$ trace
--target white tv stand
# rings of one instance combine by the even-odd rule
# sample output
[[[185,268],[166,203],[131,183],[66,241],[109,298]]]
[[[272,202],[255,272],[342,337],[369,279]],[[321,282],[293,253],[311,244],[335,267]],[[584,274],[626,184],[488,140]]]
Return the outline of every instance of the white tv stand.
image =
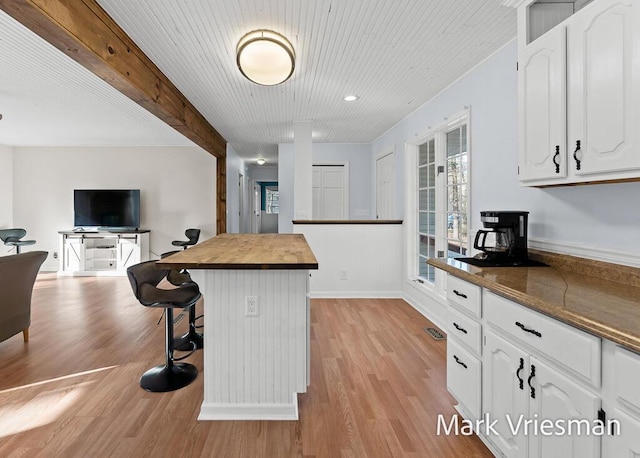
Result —
[[[132,265],[149,260],[149,230],[72,230],[70,231],[59,231],[60,239],[59,275],[84,276],[117,276],[126,275],[126,269]]]

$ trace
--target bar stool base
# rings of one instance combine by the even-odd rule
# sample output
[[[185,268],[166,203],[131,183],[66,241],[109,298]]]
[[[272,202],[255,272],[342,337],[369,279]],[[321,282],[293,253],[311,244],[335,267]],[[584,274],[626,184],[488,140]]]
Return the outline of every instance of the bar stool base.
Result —
[[[152,392],[164,392],[173,391],[185,387],[195,380],[199,372],[196,367],[187,363],[175,363],[170,366],[165,365],[157,366],[144,373],[140,379],[140,386],[147,391]]]

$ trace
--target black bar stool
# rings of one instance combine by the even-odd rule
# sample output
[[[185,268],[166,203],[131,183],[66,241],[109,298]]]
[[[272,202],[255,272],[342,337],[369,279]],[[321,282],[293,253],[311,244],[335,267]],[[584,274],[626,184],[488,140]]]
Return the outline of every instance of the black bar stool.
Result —
[[[185,235],[188,239],[187,241],[183,241],[175,240],[177,241],[172,241],[172,245],[181,247],[186,250],[189,246],[193,246],[198,242],[201,230],[192,228],[185,231]]]
[[[204,315],[196,316],[195,306],[189,308],[189,331],[180,337],[175,339],[173,346],[175,350],[184,351],[188,351],[191,347],[191,343],[195,344],[196,349],[202,349],[204,346],[204,337],[202,333],[197,332],[198,329],[203,327],[196,324],[197,320],[202,318]],[[187,270],[180,271],[176,269],[170,269],[166,279],[174,286],[180,286],[181,284],[191,282],[191,278]],[[176,253],[180,253],[179,249],[174,251],[166,252],[161,254],[161,260]]]
[[[198,285],[193,282],[182,283],[176,289],[161,289],[156,286],[169,274],[169,270],[157,268],[154,261],[147,261],[127,268],[127,274],[135,296],[143,306],[165,308],[165,348],[166,360],[164,365],[157,366],[144,373],[140,380],[140,386],[144,389],[151,392],[164,392],[176,390],[188,385],[197,377],[198,371],[192,364],[175,362],[185,359],[195,351],[195,344],[191,345],[191,352],[185,356],[178,358],[174,358],[173,309],[190,307],[190,311],[194,307],[196,302],[201,296]]]

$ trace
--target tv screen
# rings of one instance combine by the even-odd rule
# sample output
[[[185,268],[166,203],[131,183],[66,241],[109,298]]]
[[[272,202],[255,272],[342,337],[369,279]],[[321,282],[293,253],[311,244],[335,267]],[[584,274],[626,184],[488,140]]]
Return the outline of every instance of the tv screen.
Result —
[[[74,190],[74,226],[85,226],[111,228],[140,228],[140,190]]]

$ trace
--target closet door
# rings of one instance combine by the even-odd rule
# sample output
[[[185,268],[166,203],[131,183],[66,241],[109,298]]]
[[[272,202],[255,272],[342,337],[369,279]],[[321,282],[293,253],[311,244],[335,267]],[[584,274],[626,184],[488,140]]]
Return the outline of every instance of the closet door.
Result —
[[[348,219],[346,208],[346,181],[345,166],[341,165],[313,165],[313,219],[338,220]]]

